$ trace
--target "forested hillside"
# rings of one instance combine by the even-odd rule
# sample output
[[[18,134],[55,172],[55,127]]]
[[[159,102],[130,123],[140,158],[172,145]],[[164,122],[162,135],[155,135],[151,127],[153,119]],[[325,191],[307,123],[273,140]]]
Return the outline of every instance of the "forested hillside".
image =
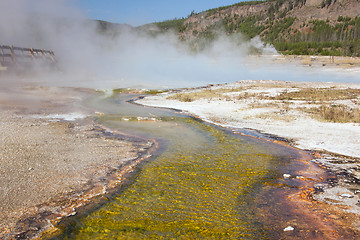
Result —
[[[172,30],[177,32],[181,40],[190,41],[195,47],[199,47],[204,40],[211,41],[221,34],[225,33],[229,35],[240,33],[248,38],[259,36],[264,42],[272,44],[278,51],[284,54],[309,55],[360,56],[360,4],[359,0],[270,0],[266,1],[258,1],[242,2],[232,5],[209,10],[199,13],[191,13],[187,18],[177,19],[154,24],[158,27],[157,31],[165,31]]]

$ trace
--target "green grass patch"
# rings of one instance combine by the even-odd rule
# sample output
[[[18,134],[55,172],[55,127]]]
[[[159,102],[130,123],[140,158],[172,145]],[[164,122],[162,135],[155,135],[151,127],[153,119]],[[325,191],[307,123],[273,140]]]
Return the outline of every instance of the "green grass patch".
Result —
[[[157,94],[168,92],[168,90],[162,90],[152,89],[148,89],[150,90],[145,90],[144,94],[154,95]]]
[[[113,94],[128,93],[132,91],[134,91],[134,89],[126,88],[117,88],[112,90]]]
[[[140,89],[122,88],[112,89],[112,96],[115,96],[119,94],[125,93],[130,94],[130,93],[143,94],[153,95],[156,94],[167,92],[168,90],[149,89],[143,90],[145,89]]]

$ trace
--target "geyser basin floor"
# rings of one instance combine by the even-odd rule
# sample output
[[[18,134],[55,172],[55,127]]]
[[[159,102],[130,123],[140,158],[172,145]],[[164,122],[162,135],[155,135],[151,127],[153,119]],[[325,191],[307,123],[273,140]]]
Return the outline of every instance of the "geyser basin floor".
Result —
[[[50,225],[50,220],[55,220],[75,213],[74,207],[85,204],[96,195],[103,194],[111,188],[111,182],[116,186],[116,182],[112,181],[108,173],[118,169],[121,164],[137,158],[140,150],[148,147],[147,141],[135,142],[106,137],[97,130],[90,120],[64,121],[60,118],[76,117],[89,114],[93,111],[80,106],[83,99],[94,95],[94,91],[82,89],[36,87],[32,86],[24,88],[0,88],[0,95],[0,192],[0,239],[14,239],[16,234],[19,239],[35,236]]]
[[[259,148],[271,151],[263,154],[255,154],[255,160],[265,157],[264,162],[276,163],[273,167],[276,171],[268,171],[268,181],[272,183],[261,188],[261,184],[256,184],[257,177],[250,172],[240,169],[238,173],[249,174],[247,181],[255,182],[255,186],[239,199],[248,199],[247,196],[256,203],[249,202],[250,206],[257,206],[258,210],[252,211],[246,208],[246,214],[250,212],[249,216],[245,215],[243,219],[236,219],[240,223],[249,223],[249,225],[245,224],[244,229],[251,229],[263,226],[264,230],[261,234],[277,236],[282,235],[287,239],[298,239],[308,235],[313,239],[317,237],[323,239],[330,235],[332,239],[349,239],[349,236],[355,236],[347,226],[338,233],[334,231],[333,221],[341,223],[343,218],[335,219],[336,215],[328,215],[328,208],[323,215],[322,207],[310,201],[304,201],[295,193],[299,193],[299,187],[306,186],[304,190],[318,180],[322,174],[313,164],[306,165],[305,156],[299,157],[304,161],[297,161],[299,155],[293,150],[266,142],[256,141]],[[172,145],[171,137],[176,139],[176,135],[182,141],[194,139],[186,144],[186,148],[192,146],[193,150],[200,150],[204,144],[213,141],[212,145],[225,144],[218,136],[229,134],[219,129],[204,125],[196,121],[186,120],[166,121],[180,116],[169,111],[145,108],[124,103],[120,96],[115,98],[102,100],[93,97],[88,103],[97,110],[109,114],[113,112],[113,116],[104,116],[103,121],[114,129],[125,129],[132,133],[158,137],[169,136],[168,144],[170,150]],[[48,114],[63,113],[78,110],[82,97],[70,94],[72,91],[84,93],[82,89],[64,89],[30,88],[20,95],[23,99],[18,98],[3,100],[8,96],[14,96],[8,92],[1,95],[2,107],[21,113],[26,113],[32,116],[36,113]],[[195,159],[186,152],[182,153],[180,148],[181,156],[186,156],[185,160],[193,162],[202,160],[201,153],[194,155]],[[40,137],[43,132],[37,125],[33,126],[28,122],[29,128],[38,129]],[[282,232],[289,225],[294,226],[294,231]],[[53,96],[49,99],[42,97],[41,92]],[[290,173],[291,177],[287,179],[283,179],[283,173]],[[261,224],[255,221],[259,216],[263,220]],[[219,151],[219,154],[229,152],[231,149]],[[31,102],[32,109],[24,107]],[[150,118],[163,119],[163,121],[154,121]],[[35,121],[42,122],[50,122],[49,119]],[[275,159],[267,159],[274,153]],[[303,208],[311,203],[312,208]],[[245,142],[235,138],[235,142]],[[45,184],[41,187],[53,187]],[[251,138],[244,140],[251,142]],[[291,199],[284,198],[291,195]],[[101,149],[108,153],[106,148]],[[295,178],[300,175],[304,178]],[[244,157],[250,157],[246,153]],[[260,169],[268,165],[264,164]],[[128,106],[123,108],[122,104]],[[276,177],[271,179],[271,175]],[[255,214],[260,211],[260,215]],[[230,139],[234,138],[231,134]],[[246,144],[242,147],[247,148]],[[256,151],[252,148],[251,152]],[[258,173],[267,173],[266,171]],[[317,209],[315,211],[308,209]],[[68,153],[75,154],[75,152]]]
[[[308,161],[310,156],[301,151],[267,141],[233,134],[229,131],[205,124],[194,119],[175,116],[162,116],[161,110],[157,110],[134,106],[132,110],[122,108],[124,97],[119,96],[107,99],[100,104],[92,103],[96,106],[102,105],[106,112],[118,112],[118,114],[105,115],[98,120],[110,128],[124,130],[138,134],[165,140],[168,146],[162,154],[152,161],[144,165],[133,184],[127,188],[116,198],[98,209],[94,209],[87,217],[75,218],[70,223],[71,228],[64,228],[64,234],[57,238],[80,239],[171,239],[229,239],[234,238],[257,239],[307,239],[334,239],[338,236],[352,236],[351,230],[338,229],[330,222],[323,223],[321,215],[308,209],[299,192],[306,196],[306,191],[325,176],[323,171]],[[139,111],[148,116],[157,116],[149,121],[145,118],[134,117]],[[284,231],[289,225],[293,227],[294,231]],[[284,179],[285,174],[291,174]]]

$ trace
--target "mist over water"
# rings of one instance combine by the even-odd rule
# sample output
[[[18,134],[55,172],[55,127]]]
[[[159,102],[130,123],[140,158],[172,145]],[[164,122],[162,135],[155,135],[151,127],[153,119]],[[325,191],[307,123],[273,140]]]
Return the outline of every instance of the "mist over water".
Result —
[[[175,33],[165,33],[152,36],[124,26],[116,30],[118,34],[100,33],[97,22],[89,20],[83,12],[71,5],[71,1],[65,0],[48,1],[44,0],[2,0],[2,6],[0,10],[0,44],[53,50],[58,58],[57,71],[43,73],[29,80],[45,85],[86,87],[103,89],[128,87],[147,88],[166,88],[199,86],[211,83],[227,83],[249,79],[300,81],[328,81],[360,83],[359,78],[353,74],[343,74],[323,71],[319,69],[273,63],[270,56],[277,53],[271,46],[266,46],[257,38],[250,41],[239,42],[240,36],[231,37],[224,35],[196,54],[190,50],[188,44],[179,41]],[[261,50],[267,57],[248,57],[249,51],[253,46]]]

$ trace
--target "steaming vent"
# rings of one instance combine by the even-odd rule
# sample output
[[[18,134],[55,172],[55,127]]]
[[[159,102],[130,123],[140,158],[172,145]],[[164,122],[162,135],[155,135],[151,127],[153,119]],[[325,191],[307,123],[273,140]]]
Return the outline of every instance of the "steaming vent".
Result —
[[[4,45],[0,45],[0,71],[11,70],[21,70],[30,69],[36,66],[45,67],[54,66],[56,62],[56,58],[54,52],[49,50],[36,49],[30,48],[24,48],[12,46]]]

